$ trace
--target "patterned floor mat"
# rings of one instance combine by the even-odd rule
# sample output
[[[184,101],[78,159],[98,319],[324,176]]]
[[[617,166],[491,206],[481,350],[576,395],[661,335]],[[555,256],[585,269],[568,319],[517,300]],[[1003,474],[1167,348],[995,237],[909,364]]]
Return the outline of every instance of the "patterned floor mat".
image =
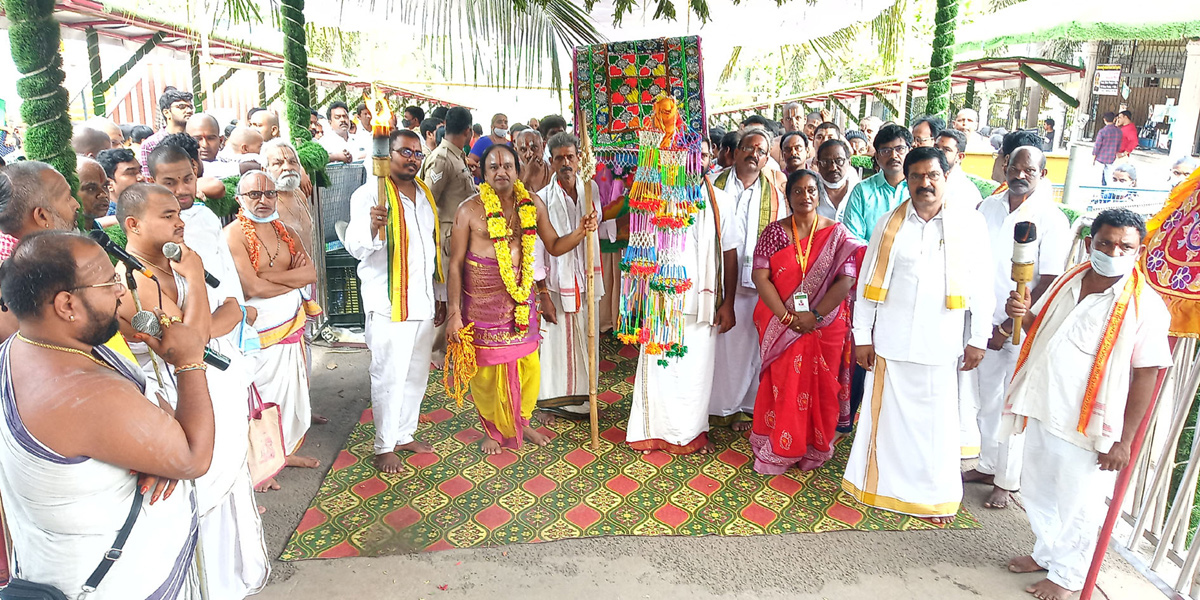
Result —
[[[606,338],[601,347],[600,413],[601,447],[595,454],[588,449],[588,423],[560,420],[544,430],[553,438],[547,447],[526,446],[520,451],[485,457],[477,446],[483,435],[470,400],[460,409],[444,395],[439,372],[433,374],[425,402],[425,418],[416,435],[436,447],[435,455],[405,455],[402,473],[382,476],[372,467],[374,427],[370,408],[364,412],[281,556],[281,560],[369,556],[615,535],[753,535],[844,530],[887,531],[939,528],[917,519],[860,505],[841,490],[841,477],[852,439],[841,439],[834,457],[820,469],[808,473],[792,469],[782,476],[764,477],[751,470],[752,455],[746,435],[718,426],[709,433],[718,450],[712,455],[674,456],[660,451],[644,456],[623,445],[636,364],[636,351]],[[976,519],[963,508],[951,528],[979,528]]]

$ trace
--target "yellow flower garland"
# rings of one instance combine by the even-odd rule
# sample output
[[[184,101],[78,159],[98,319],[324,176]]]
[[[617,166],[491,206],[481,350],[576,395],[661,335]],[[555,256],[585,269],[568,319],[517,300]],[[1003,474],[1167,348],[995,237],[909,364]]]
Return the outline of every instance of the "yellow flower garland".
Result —
[[[534,266],[537,216],[536,207],[524,185],[518,180],[514,187],[520,226],[522,230],[521,245],[522,250],[521,279],[519,284],[514,271],[508,239],[513,234],[505,218],[500,200],[492,187],[485,183],[480,185],[480,196],[486,212],[485,216],[488,234],[493,241],[501,278],[509,294],[516,303],[514,314],[517,332],[525,333],[528,329],[530,318],[530,294],[534,281]]]

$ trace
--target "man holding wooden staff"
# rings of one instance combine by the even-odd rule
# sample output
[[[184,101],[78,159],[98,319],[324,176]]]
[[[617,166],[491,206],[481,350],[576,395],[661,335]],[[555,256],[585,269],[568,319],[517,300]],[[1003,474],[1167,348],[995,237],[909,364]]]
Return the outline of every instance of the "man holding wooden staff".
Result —
[[[1019,489],[1022,459],[1022,437],[1000,435],[1000,419],[1005,395],[1016,365],[1020,342],[1014,339],[1013,322],[1005,313],[1004,305],[1010,292],[1015,289],[1013,264],[1032,262],[1032,274],[1027,280],[1033,301],[1038,300],[1055,278],[1063,273],[1072,242],[1072,232],[1069,221],[1053,200],[1050,183],[1046,180],[1045,155],[1037,147],[1023,146],[1012,152],[1006,167],[1006,190],[985,199],[979,207],[988,228],[994,266],[993,283],[997,305],[993,315],[972,315],[973,319],[991,319],[993,326],[987,352],[979,365],[977,379],[979,403],[977,419],[980,435],[980,455],[977,467],[963,474],[964,482],[990,484],[994,486],[984,505],[989,508],[1002,509],[1008,506],[1012,493]],[[1023,247],[1031,256],[1018,261],[1014,244],[1014,232],[1020,223],[1031,223],[1036,237]]]
[[[424,156],[419,135],[407,129],[395,129],[388,136],[390,152],[388,177],[384,178],[385,195],[380,197],[377,182],[369,181],[354,192],[350,200],[351,214],[345,241],[347,251],[360,261],[358,267],[364,308],[366,312],[366,342],[372,354],[369,370],[375,429],[375,465],[382,473],[397,473],[401,466],[397,451],[432,453],[432,445],[415,439],[421,405],[427,385],[436,326],[445,319],[445,290],[437,244],[440,238],[439,223],[434,198],[428,187],[416,176]]]
[[[547,415],[543,422],[551,422],[555,415],[574,420],[588,418],[590,410],[588,402],[590,379],[589,356],[600,348],[593,323],[588,313],[598,309],[598,297],[604,293],[599,261],[588,262],[586,247],[590,243],[595,257],[599,252],[599,242],[595,235],[589,240],[561,256],[552,257],[539,242],[537,273],[542,277],[538,282],[538,302],[542,318],[541,383],[538,399],[538,409]],[[548,140],[554,179],[537,193],[545,203],[550,221],[558,235],[566,236],[578,228],[583,217],[591,213],[601,214],[597,184],[579,176],[580,160],[579,138],[561,131]],[[595,295],[587,297],[588,267],[596,278]],[[592,188],[588,199],[587,186]]]

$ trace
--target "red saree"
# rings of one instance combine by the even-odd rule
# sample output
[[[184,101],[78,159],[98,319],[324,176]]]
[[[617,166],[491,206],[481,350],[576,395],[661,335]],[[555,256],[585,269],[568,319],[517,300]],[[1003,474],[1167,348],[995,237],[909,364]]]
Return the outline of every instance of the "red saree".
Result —
[[[853,345],[850,340],[851,301],[848,297],[810,333],[800,335],[785,326],[761,300],[755,308],[754,321],[760,337],[762,367],[750,439],[757,472],[770,475],[781,474],[795,464],[803,470],[816,469],[832,456],[836,431],[844,404],[848,407],[853,361]],[[808,294],[811,306],[816,306],[839,275],[856,277],[863,246],[839,223],[817,231],[813,243],[813,256],[806,274],[801,271],[795,247],[780,221],[765,228],[755,251],[754,268],[769,268],[773,283],[789,309],[794,309],[792,295],[798,289]]]

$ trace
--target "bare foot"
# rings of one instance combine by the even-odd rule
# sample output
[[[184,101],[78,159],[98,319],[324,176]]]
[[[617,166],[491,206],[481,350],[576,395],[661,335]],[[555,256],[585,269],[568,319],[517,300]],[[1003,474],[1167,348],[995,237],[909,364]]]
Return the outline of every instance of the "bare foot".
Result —
[[[314,458],[295,455],[288,455],[286,459],[285,465],[289,467],[316,468],[320,466],[320,461]]]
[[[962,481],[965,483],[980,483],[993,486],[994,476],[980,472],[976,469],[972,469],[962,473]]]
[[[1047,570],[1036,563],[1030,554],[1010,559],[1007,565],[1008,571],[1015,573],[1032,573]]]
[[[528,425],[523,428],[523,434],[526,441],[543,447],[547,445],[550,441],[548,437],[535,429],[531,426]]]
[[[752,422],[748,421],[740,421],[732,424],[731,429],[736,432],[743,432],[751,429]]]
[[[643,450],[640,452],[644,455],[648,455],[651,454],[653,450]]]
[[[382,473],[394,474],[400,472],[402,466],[402,462],[395,452],[389,452],[375,455],[374,460],[375,467]]]
[[[537,419],[545,426],[549,426],[554,424],[557,420],[556,416],[548,412],[539,410],[536,414],[537,414]]]
[[[502,451],[498,442],[488,437],[481,442],[481,450],[487,455],[499,455]]]
[[[1047,579],[1044,579],[1026,588],[1026,591],[1041,600],[1066,600],[1074,593]]]
[[[925,518],[926,521],[934,525],[945,526],[952,524],[955,518],[954,516],[949,516],[947,517],[933,517]]]
[[[311,423],[315,425],[321,425],[329,423],[329,418],[313,413],[311,416]]]
[[[418,440],[413,441],[405,444],[395,446],[394,451],[407,451],[420,454],[427,453],[433,453],[434,451],[433,447],[429,444]]]
[[[255,492],[265,492],[273,490],[277,490],[282,489],[280,485],[274,478],[270,478],[264,482],[259,486],[255,488]]]
[[[712,454],[715,450],[715,445],[713,442],[709,441],[702,447],[696,452],[703,455]]]
[[[991,509],[1003,509],[1007,507],[1012,499],[1012,493],[1002,488],[995,486],[987,499],[984,503],[984,507]]]
[[[421,414],[418,418],[418,423],[432,423],[433,421],[430,416],[425,414]]]
[[[258,505],[260,506],[257,507],[260,515],[262,515],[266,513],[267,509],[265,506]]]

